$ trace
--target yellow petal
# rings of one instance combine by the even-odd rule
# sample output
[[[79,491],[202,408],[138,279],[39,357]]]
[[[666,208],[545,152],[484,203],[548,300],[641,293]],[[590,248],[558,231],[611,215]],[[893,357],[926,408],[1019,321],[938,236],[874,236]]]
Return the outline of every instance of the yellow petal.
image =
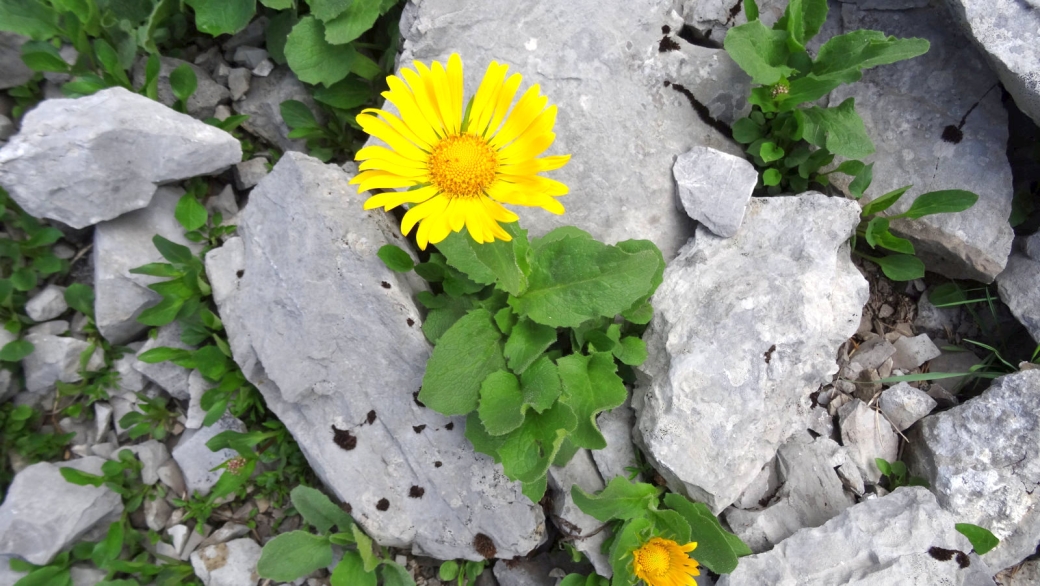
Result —
[[[428,159],[428,154],[416,146],[407,138],[384,121],[374,115],[361,113],[355,119],[365,132],[381,140],[390,146],[394,151],[408,159],[425,163]]]
[[[567,185],[555,180],[545,177],[528,175],[526,176],[510,176],[502,175],[501,180],[512,184],[522,191],[537,192],[556,197],[569,193],[569,189]]]
[[[498,222],[510,223],[518,220],[519,218],[516,214],[502,206],[502,205],[488,197],[481,197],[480,200],[486,214],[491,218]]]
[[[555,139],[555,134],[551,132],[538,135],[531,133],[526,133],[511,144],[498,151],[500,163],[507,164],[520,160],[536,157],[549,148]]]
[[[548,97],[540,95],[539,85],[535,84],[523,94],[507,118],[501,128],[489,142],[493,148],[499,148],[513,141],[536,120],[546,107]]]
[[[417,168],[426,168],[428,157],[424,154],[422,159],[418,160],[406,157],[401,154],[380,145],[370,145],[359,150],[355,155],[355,161],[364,161],[370,159],[381,159],[394,162],[403,166]]]
[[[418,180],[414,178],[403,177],[384,171],[365,171],[371,174],[366,176],[359,182],[358,193],[360,193],[374,189],[392,189],[397,188],[410,187],[418,184]]]
[[[503,164],[499,166],[499,173],[506,175],[512,175],[516,176],[527,175],[534,175],[538,173],[555,170],[565,165],[570,159],[571,155],[559,155],[534,159],[534,158],[507,164]]]
[[[426,81],[421,73],[416,73],[408,69],[402,69],[401,72],[415,97],[415,101],[421,113],[437,134],[442,137],[446,135],[445,126],[436,105],[435,95],[427,86]],[[425,71],[428,78],[429,70],[424,65],[416,62],[416,66],[421,72]]]
[[[452,53],[448,60],[447,67],[447,80],[452,99],[452,106],[457,115],[457,119],[459,123],[458,129],[461,130],[461,122],[464,115],[464,89],[463,66],[460,56],[456,53]]]
[[[428,186],[422,188],[400,192],[387,192],[374,195],[366,200],[363,208],[367,210],[382,206],[387,211],[405,203],[419,204],[426,201],[438,193],[436,186]]]
[[[394,162],[388,161],[381,159],[369,159],[359,164],[359,171],[382,171],[404,177],[412,178],[418,183],[426,183],[430,181],[429,175],[427,170],[401,166]]]
[[[442,213],[445,209],[450,201],[448,197],[433,197],[433,198],[410,208],[406,213],[402,219],[401,229],[403,234],[408,234],[417,222],[433,215]]]
[[[474,98],[467,131],[481,134],[493,113],[494,100],[508,70],[508,65],[501,65],[493,60],[489,65]]]
[[[429,243],[436,244],[444,240],[450,234],[451,230],[449,225],[450,217],[446,211],[432,216],[424,220],[424,224],[430,224],[429,235]]]
[[[462,116],[461,108],[457,110],[454,107],[454,99],[449,85],[447,73],[443,66],[440,62],[433,62],[430,74],[430,79],[436,99],[438,109],[444,122],[447,133],[451,135],[458,134]]]
[[[523,131],[505,141],[500,142],[496,148],[500,148],[513,142],[529,141],[535,137],[542,136],[551,132],[556,120],[557,108],[553,105],[538,114]],[[510,125],[511,120],[507,120],[506,124],[503,127],[503,134]],[[498,135],[494,138],[498,140]]]
[[[391,113],[383,110],[372,108],[367,108],[362,110],[362,114],[374,114],[380,117],[396,131],[424,151],[429,152],[432,148],[432,143],[429,143],[413,131],[403,120]]]
[[[489,196],[499,202],[514,205],[521,205],[531,207],[540,207],[551,213],[559,215],[564,213],[564,207],[556,199],[543,193],[533,192],[523,192],[510,185],[503,182],[494,184],[487,191]]]
[[[495,99],[494,109],[490,120],[487,127],[480,130],[485,138],[494,133],[500,125],[510,106],[515,96],[517,90],[522,80],[522,76],[518,74],[512,74],[502,85]]]
[[[453,232],[457,232],[461,230],[465,223],[466,217],[469,210],[469,200],[461,198],[454,198],[448,208],[446,215],[448,220],[448,224]]]
[[[433,145],[440,139],[432,124],[425,116],[417,104],[415,96],[403,81],[395,76],[386,78],[391,91],[383,92],[383,96],[398,109],[404,122],[420,137],[427,143]]]

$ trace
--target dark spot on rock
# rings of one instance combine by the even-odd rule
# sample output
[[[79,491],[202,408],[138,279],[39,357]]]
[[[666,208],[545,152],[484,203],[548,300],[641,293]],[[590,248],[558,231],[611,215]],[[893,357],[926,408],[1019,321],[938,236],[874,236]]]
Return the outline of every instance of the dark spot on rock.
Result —
[[[738,0],[738,2],[731,8],[727,22],[727,24],[733,22],[736,16],[741,12],[742,8],[742,4],[743,0]]]
[[[670,37],[666,34],[667,35],[663,36],[659,44],[659,52],[664,53],[670,51],[675,51],[680,49],[680,45],[676,42]]]
[[[967,554],[963,553],[965,552],[958,551],[956,555],[956,560],[961,570],[970,566],[970,560]]]
[[[434,465],[436,468],[440,468],[442,466],[442,462],[440,461],[436,461],[435,460]]]
[[[939,561],[949,561],[958,551],[937,547],[931,547],[928,551],[930,556]]]
[[[407,318],[406,321],[407,325],[410,327],[414,326],[415,321],[411,318]]]
[[[239,270],[235,273],[238,278],[242,278],[244,275],[244,270]]]
[[[419,397],[420,391],[417,391],[413,393],[413,401],[420,407],[426,408],[425,404],[421,401],[420,401],[418,397]]]
[[[341,508],[348,514],[352,514],[352,506],[348,503],[343,503]]]
[[[670,26],[666,24],[662,26],[662,33],[666,35],[670,34],[671,30]]]
[[[772,356],[776,349],[776,345],[774,344],[764,353],[765,363],[770,364]]]
[[[444,429],[449,430],[453,430],[454,426],[454,422],[450,422],[444,426]]]
[[[426,424],[421,424],[423,425],[413,426],[413,431],[417,434],[421,433],[426,427]]]
[[[384,289],[390,289],[391,287],[390,283],[387,282],[382,280],[381,285]]]
[[[413,485],[410,489],[409,494],[409,498],[422,498],[425,492],[425,489],[421,487]]]
[[[684,25],[677,35],[679,37],[691,44],[708,48],[722,48],[722,43],[712,39],[712,30],[702,31],[689,25]]]
[[[490,537],[482,533],[479,533],[474,536],[473,545],[476,552],[486,559],[491,559],[495,557],[497,553],[496,547]]]
[[[376,412],[375,410],[372,410],[368,412],[366,419],[367,423],[370,425],[374,423],[377,417]]]
[[[334,443],[344,450],[349,451],[355,449],[357,442],[357,437],[350,433],[350,431],[338,429],[333,425],[332,430],[334,434]]]
[[[382,498],[377,502],[376,506],[377,510],[382,511],[388,511],[390,503],[386,498]]]
[[[943,141],[953,144],[959,144],[963,139],[963,133],[957,126],[951,125],[947,125],[943,130],[941,137]]]

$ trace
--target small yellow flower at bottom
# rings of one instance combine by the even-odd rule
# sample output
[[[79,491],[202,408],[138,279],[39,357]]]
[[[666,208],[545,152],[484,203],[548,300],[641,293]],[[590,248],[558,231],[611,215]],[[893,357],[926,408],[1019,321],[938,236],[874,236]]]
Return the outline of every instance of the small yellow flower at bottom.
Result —
[[[633,552],[634,560],[634,574],[649,586],[697,586],[694,577],[699,575],[698,562],[686,555],[697,547],[697,543],[693,542],[680,546],[676,541],[654,537]]]

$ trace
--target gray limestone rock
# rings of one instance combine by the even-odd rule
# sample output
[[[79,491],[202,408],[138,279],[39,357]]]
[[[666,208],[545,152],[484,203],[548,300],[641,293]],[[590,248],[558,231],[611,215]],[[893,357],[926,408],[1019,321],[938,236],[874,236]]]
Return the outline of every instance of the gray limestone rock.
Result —
[[[1040,583],[1040,559],[1036,559],[1024,563],[1019,566],[1006,570],[998,574],[995,578],[1000,586],[1034,586]]]
[[[608,444],[605,449],[591,451],[592,457],[601,476],[609,481],[616,476],[629,476],[632,472],[627,468],[639,468],[639,463],[635,450],[632,433],[636,422],[636,418],[630,402],[630,398],[626,398],[625,403],[610,411],[601,412],[597,417],[597,424]]]
[[[252,192],[238,222],[240,238],[207,255],[207,270],[233,352],[246,377],[259,387],[269,407],[296,438],[316,473],[340,500],[351,505],[354,518],[379,543],[442,559],[480,559],[472,544],[478,532],[491,538],[501,558],[527,554],[545,538],[545,521],[541,508],[522,495],[519,483],[510,482],[491,458],[475,453],[463,434],[462,418],[447,419],[413,401],[413,395],[419,388],[430,349],[419,327],[420,313],[412,297],[423,286],[406,275],[389,271],[375,253],[388,242],[403,243],[393,220],[381,212],[363,212],[362,201],[342,169],[290,151]],[[409,498],[413,486],[424,490],[422,498]],[[338,446],[349,437],[355,438],[352,450]],[[372,425],[366,422],[370,410],[376,413]]]
[[[904,431],[932,411],[938,404],[927,393],[911,386],[904,381],[894,386],[885,390],[881,395],[879,402],[880,409],[897,431]]]
[[[69,308],[64,297],[65,288],[54,285],[47,285],[46,287],[26,302],[25,307],[26,315],[35,321],[39,322],[43,322],[57,318]]]
[[[577,486],[591,495],[605,488],[605,483],[596,467],[589,450],[580,449],[564,467],[551,466],[549,470],[548,479],[549,486],[553,491],[553,509],[554,521],[565,536],[579,537],[570,543],[589,559],[598,573],[605,577],[611,577],[613,573],[608,557],[600,551],[608,536],[605,531],[590,535],[604,524],[580,510],[571,497],[571,486]]]
[[[16,475],[0,508],[0,556],[18,556],[36,565],[45,565],[59,552],[72,544],[97,525],[116,520],[123,510],[121,497],[107,487],[80,486],[67,482],[60,473],[60,467],[67,467],[100,476],[103,459],[93,456],[56,465],[44,462],[31,465]]]
[[[167,262],[154,246],[152,239],[157,235],[199,251],[201,246],[184,238],[184,229],[177,221],[174,214],[178,200],[183,194],[182,188],[160,187],[147,207],[98,224],[95,229],[93,254],[96,322],[100,333],[112,344],[125,344],[149,328],[136,320],[144,309],[159,302],[162,296],[146,286],[168,279],[131,273],[130,270],[150,263]]]
[[[715,235],[729,238],[736,233],[744,216],[747,205],[758,180],[758,173],[752,164],[746,160],[708,147],[695,147],[677,158],[673,170],[681,202],[687,214],[702,224]]]
[[[0,114],[0,141],[5,141],[16,134],[17,130],[13,121],[5,115]]]
[[[240,46],[235,49],[232,60],[235,64],[248,69],[252,69],[258,66],[260,63],[268,58],[268,53],[266,50],[250,46]]]
[[[823,586],[845,585],[850,586],[994,586],[986,560],[969,554],[970,566],[962,569],[955,560],[939,561],[927,554],[931,546],[970,552],[970,543],[953,528],[961,519],[941,509],[932,494],[924,487],[903,487],[884,497],[867,500],[849,508],[820,527],[800,530],[768,552],[742,558],[736,570],[718,581],[718,586],[753,586],[776,585]]]
[[[170,75],[174,70],[183,65],[188,65],[196,75],[197,87],[195,91],[189,98],[186,105],[188,114],[198,119],[205,119],[213,116],[217,105],[229,101],[230,93],[227,88],[213,80],[203,68],[172,57],[160,57],[160,70],[157,87],[158,95],[158,101],[171,107],[177,102],[170,83]],[[147,58],[141,57],[136,63],[133,69],[133,79],[135,87],[142,87],[146,79],[146,70]]]
[[[146,363],[136,359],[132,367],[140,373],[177,399],[186,400],[190,399],[189,379],[191,370],[167,361],[155,363]],[[137,354],[138,356],[156,347],[169,347],[183,349],[192,349],[181,341],[181,326],[176,322],[160,327],[156,338],[147,341]]]
[[[898,457],[899,438],[892,426],[880,413],[872,409],[859,399],[855,399],[838,409],[839,425],[841,431],[842,445],[848,449],[850,459],[859,469],[864,480],[870,483],[877,483],[882,475],[876,465],[875,458],[881,458],[893,463]]]
[[[165,444],[153,439],[136,445],[123,447],[115,451],[112,459],[117,459],[119,452],[125,449],[131,451],[142,462],[141,480],[144,484],[153,485],[159,481],[158,469],[171,458],[170,453]]]
[[[218,172],[241,160],[241,143],[228,133],[119,87],[113,87],[82,98],[45,100],[23,118],[21,132],[0,149],[0,182],[23,209],[34,216],[58,220],[76,228],[82,228],[148,206],[159,184]]]
[[[790,435],[808,426],[809,395],[836,373],[835,350],[856,331],[868,292],[867,284],[849,258],[847,240],[860,219],[856,202],[811,193],[800,196],[753,199],[738,234],[725,240],[702,228],[665,271],[664,281],[654,296],[655,315],[645,336],[650,357],[640,369],[644,375],[633,395],[633,406],[639,415],[637,439],[643,443],[646,456],[673,488],[719,512],[735,501]]]
[[[896,347],[891,344],[886,338],[879,336],[866,341],[858,347],[854,353],[850,356],[850,364],[855,363],[859,365],[856,375],[858,376],[859,372],[865,369],[876,369],[880,366],[889,358],[896,354]]]
[[[280,104],[287,100],[295,100],[303,102],[315,115],[319,122],[323,122],[322,112],[318,109],[308,89],[287,66],[278,66],[269,76],[251,79],[249,90],[242,100],[234,102],[233,106],[236,113],[249,115],[249,118],[241,125],[248,131],[265,139],[285,151],[306,151],[305,139],[288,139],[290,130],[283,120],[280,111]]]
[[[268,173],[267,165],[268,163],[267,159],[261,157],[258,157],[236,164],[233,171],[235,183],[235,187],[240,190],[248,189],[253,187],[263,179]]]
[[[999,295],[1020,323],[1022,323],[1035,341],[1040,342],[1040,231],[1024,240],[1011,255],[1005,269],[997,278]]]
[[[34,76],[34,71],[25,64],[21,57],[21,48],[24,43],[31,40],[27,37],[6,31],[0,31],[0,90],[22,85],[28,82]]]
[[[235,101],[241,100],[249,90],[252,76],[251,72],[247,69],[243,68],[234,68],[229,71],[227,82],[230,92],[231,99]]]
[[[844,30],[871,29],[899,37],[925,37],[932,45],[924,56],[866,71],[860,81],[839,87],[831,94],[830,105],[836,105],[852,97],[878,152],[865,159],[874,162],[874,179],[864,202],[900,187],[913,184],[911,191],[885,213],[892,215],[904,212],[918,194],[945,189],[969,190],[979,195],[978,202],[966,212],[934,215],[915,220],[897,220],[892,223],[892,231],[913,241],[916,252],[930,270],[952,277],[990,282],[1004,269],[1013,236],[1008,220],[1013,195],[1011,169],[1005,153],[1008,137],[1007,114],[1003,107],[999,90],[991,91],[997,81],[981,54],[960,32],[943,7],[931,7],[904,11],[860,10],[853,4],[844,4],[842,14]],[[941,139],[946,126],[956,126],[971,109],[961,130],[963,138],[955,144]]]
[[[1040,370],[1027,370],[997,379],[983,394],[949,410],[925,418],[910,431],[907,462],[912,471],[927,480],[943,508],[957,516],[958,522],[972,523],[989,529],[1001,540],[997,548],[986,554],[986,561],[995,568],[1004,568],[1016,564],[1034,552],[1040,540],[1040,491],[1035,490],[1040,481]]]
[[[805,432],[800,432],[789,439],[777,452],[777,468],[784,483],[766,507],[759,510],[726,509],[725,520],[733,531],[756,553],[768,550],[802,528],[820,526],[855,503],[853,498],[844,492],[842,482],[834,469],[846,462],[846,451],[834,441],[822,437],[814,440]]]
[[[237,456],[237,452],[229,448],[213,452],[205,444],[220,432],[231,430],[244,433],[246,429],[243,423],[229,414],[225,415],[211,426],[195,430],[185,430],[172,452],[172,456],[180,468],[189,495],[207,495],[219,479],[223,471],[212,469]]]
[[[901,337],[894,342],[895,352],[892,357],[893,361],[893,368],[908,371],[919,367],[926,362],[941,355],[941,351],[932,341],[926,333],[913,337]]]
[[[255,570],[261,554],[261,547],[250,538],[240,538],[228,542],[211,545],[193,552],[190,557],[196,576],[207,586],[255,586],[260,578]]]
[[[689,44],[685,40],[672,36],[681,49],[661,55],[673,89],[683,88],[689,91],[695,99],[707,108],[709,116],[727,125],[731,125],[738,119],[748,115],[752,109],[747,100],[752,88],[752,80],[723,49],[716,49]],[[743,150],[738,146],[736,149],[722,149],[737,156],[743,156]]]
[[[650,238],[660,247],[666,259],[672,258],[693,232],[690,221],[676,209],[672,168],[675,157],[697,145],[732,151],[733,143],[700,119],[684,95],[663,83],[669,81],[672,56],[659,50],[662,28],[674,3],[670,0],[635,0],[628,2],[546,2],[538,0],[493,0],[476,3],[465,0],[407,3],[402,20],[403,52],[398,63],[410,66],[412,61],[446,60],[456,50],[465,57],[467,96],[475,92],[490,60],[504,61],[524,76],[521,91],[536,83],[559,111],[554,131],[557,135],[549,154],[572,154],[571,162],[550,176],[569,186],[571,194],[561,200],[568,212],[561,217],[533,208],[522,213],[524,226],[536,237],[560,225],[576,225],[608,243],[631,238]],[[514,23],[509,34],[502,34],[502,22]]]
[[[1017,106],[1035,122],[1040,125],[1040,4],[1035,0],[948,0],[947,4],[962,27],[989,58],[991,64],[1006,89],[1013,97]]]
[[[79,370],[79,363],[82,353],[88,349],[89,343],[74,338],[38,333],[30,333],[24,338],[34,345],[34,351],[22,360],[25,377],[25,388],[31,393],[37,393],[47,390],[58,382],[72,383],[82,380]],[[92,365],[95,371],[99,365],[95,359],[98,354],[97,350],[88,365],[88,371]]]

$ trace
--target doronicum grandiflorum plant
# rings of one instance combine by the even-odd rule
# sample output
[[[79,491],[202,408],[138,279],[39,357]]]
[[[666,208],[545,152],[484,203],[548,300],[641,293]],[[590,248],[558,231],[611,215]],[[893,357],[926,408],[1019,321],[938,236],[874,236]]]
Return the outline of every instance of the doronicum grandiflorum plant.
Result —
[[[387,145],[370,145],[357,152],[360,172],[353,180],[361,192],[380,189],[405,189],[375,193],[365,203],[365,208],[409,206],[400,227],[406,235],[418,224],[415,235],[418,247],[437,246],[426,262],[416,265],[409,253],[389,244],[378,253],[393,271],[414,271],[431,284],[417,299],[429,310],[421,329],[434,346],[417,399],[445,416],[466,415],[466,435],[477,451],[493,456],[509,478],[522,482],[524,494],[536,503],[543,497],[549,465],[564,465],[578,449],[603,449],[607,443],[594,421],[598,413],[620,406],[628,395],[625,382],[633,379],[632,369],[648,357],[641,335],[653,314],[649,299],[663,278],[664,262],[661,252],[648,240],[630,240],[607,246],[578,228],[566,226],[531,240],[517,224],[518,216],[503,205],[535,206],[560,215],[564,210],[556,198],[568,192],[566,185],[539,174],[561,168],[570,158],[566,155],[541,156],[553,144],[556,110],[535,84],[519,95],[522,76],[508,73],[508,66],[492,61],[474,97],[464,102],[463,67],[459,55],[451,55],[447,63],[416,64],[387,79],[389,90],[383,95],[398,111],[367,109],[356,118],[361,128]]]

